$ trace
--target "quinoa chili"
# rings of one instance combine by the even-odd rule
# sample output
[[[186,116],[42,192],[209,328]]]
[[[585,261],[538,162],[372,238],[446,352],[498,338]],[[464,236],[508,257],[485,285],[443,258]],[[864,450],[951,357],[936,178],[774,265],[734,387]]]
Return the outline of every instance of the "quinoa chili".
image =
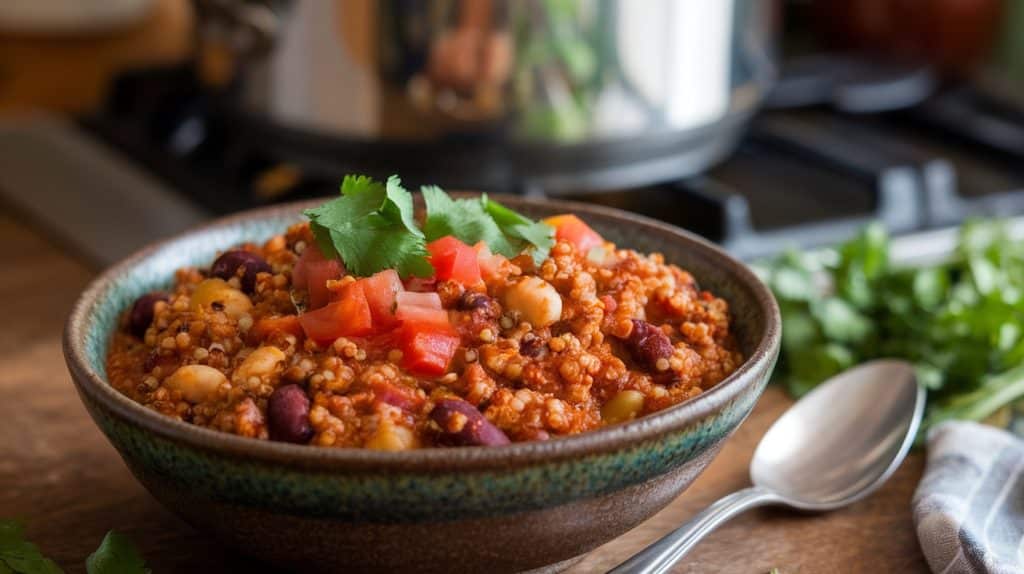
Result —
[[[146,294],[124,313],[106,361],[110,382],[118,391],[154,411],[197,425],[252,438],[325,446],[399,450],[437,446],[496,445],[574,434],[633,419],[691,398],[730,375],[743,361],[731,334],[727,302],[700,288],[690,274],[655,254],[645,255],[610,244],[572,215],[546,220],[554,229],[553,248],[538,257],[525,251],[511,258],[490,251],[485,244],[471,246],[450,235],[426,243],[433,274],[427,277],[405,276],[389,269],[358,278],[341,260],[325,256],[309,222],[296,224],[262,244],[243,244],[225,251],[207,268],[179,268],[168,292]]]

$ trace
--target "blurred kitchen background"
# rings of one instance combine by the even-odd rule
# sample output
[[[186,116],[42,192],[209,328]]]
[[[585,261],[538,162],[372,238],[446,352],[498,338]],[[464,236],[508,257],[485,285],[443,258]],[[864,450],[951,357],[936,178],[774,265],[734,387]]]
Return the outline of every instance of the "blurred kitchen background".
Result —
[[[767,255],[791,246],[825,245],[844,239],[869,220],[881,220],[896,234],[952,225],[972,215],[1024,215],[1024,2],[1007,0],[467,0],[3,0],[0,4],[0,206],[100,266],[145,244],[211,217],[259,205],[332,194],[344,173],[400,174],[408,188],[429,182],[456,189],[574,198],[640,212],[697,231],[747,259]]]

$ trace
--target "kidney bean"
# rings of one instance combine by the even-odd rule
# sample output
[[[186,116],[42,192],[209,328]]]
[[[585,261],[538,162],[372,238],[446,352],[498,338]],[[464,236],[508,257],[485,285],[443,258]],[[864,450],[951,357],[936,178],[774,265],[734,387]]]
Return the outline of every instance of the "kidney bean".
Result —
[[[490,297],[484,294],[471,291],[466,291],[458,298],[457,307],[460,310],[467,311],[479,308],[486,307],[490,301]]]
[[[438,440],[440,444],[451,446],[493,446],[509,444],[510,440],[505,433],[486,419],[478,409],[466,401],[459,399],[443,399],[438,401],[430,414],[431,419],[440,426],[442,430]]]
[[[501,313],[501,309],[497,302],[492,298],[485,294],[470,291],[466,291],[461,295],[456,303],[456,309],[463,311],[471,311],[482,320],[487,321],[497,319]]]
[[[162,292],[151,292],[141,296],[134,302],[129,315],[129,331],[135,336],[141,339],[145,336],[145,332],[153,321],[155,304],[159,301],[167,301],[169,298],[167,294]]]
[[[669,337],[657,327],[645,321],[632,319],[633,327],[630,335],[622,341],[635,361],[652,371],[656,370],[657,361],[662,358],[669,358],[673,352],[673,347]]]
[[[310,402],[304,390],[298,384],[288,384],[277,388],[271,395],[268,401],[267,412],[267,425],[271,440],[301,444],[308,443],[314,433],[309,421]]]
[[[520,342],[519,351],[520,355],[533,358],[539,357],[546,347],[545,341],[540,338],[541,337],[534,337]]]
[[[255,289],[256,275],[261,272],[272,272],[270,265],[259,255],[240,249],[225,251],[214,262],[211,268],[211,274],[226,281],[237,275],[242,268],[243,273],[240,279],[242,290],[251,294]]]

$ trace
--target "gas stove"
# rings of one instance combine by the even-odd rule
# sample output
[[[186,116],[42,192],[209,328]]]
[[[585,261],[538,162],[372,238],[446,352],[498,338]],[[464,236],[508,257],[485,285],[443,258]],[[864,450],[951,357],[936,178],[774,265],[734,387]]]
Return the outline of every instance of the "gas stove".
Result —
[[[756,117],[731,158],[700,176],[630,190],[598,185],[558,191],[558,196],[621,208],[658,218],[704,235],[745,260],[768,256],[790,247],[824,246],[848,238],[869,221],[880,220],[896,235],[949,226],[975,216],[1008,216],[1024,212],[1024,104],[973,84],[945,86],[912,108],[873,114],[843,112],[827,106],[765,111]],[[145,187],[159,199],[160,224],[140,225],[142,233],[120,238],[113,249],[103,226],[79,225],[87,230],[54,229],[103,264],[154,238],[208,217],[270,203],[333,194],[343,174],[357,172],[387,177],[399,162],[408,187],[435,182],[447,187],[544,196],[554,194],[541,186],[519,181],[499,165],[461,165],[459,150],[475,144],[472,140],[449,142],[446,162],[417,161],[415,150],[399,144],[336,141],[307,134],[278,131],[268,126],[238,126],[215,112],[217,105],[194,86],[187,69],[146,71],[121,78],[105,111],[63,127],[82,145],[89,146],[147,182],[128,185],[142,194]],[[13,189],[10,174],[0,176],[0,192],[16,205],[45,221],[46,202]],[[17,153],[24,130],[0,130],[0,148],[11,150],[0,172],[28,169]],[[80,222],[89,222],[91,204],[110,206],[118,201],[95,202],[79,199]],[[51,171],[63,164],[55,153],[39,169]],[[105,176],[90,187],[93,193],[108,193]],[[18,176],[14,187],[31,185],[31,178]],[[96,236],[108,238],[96,246]]]

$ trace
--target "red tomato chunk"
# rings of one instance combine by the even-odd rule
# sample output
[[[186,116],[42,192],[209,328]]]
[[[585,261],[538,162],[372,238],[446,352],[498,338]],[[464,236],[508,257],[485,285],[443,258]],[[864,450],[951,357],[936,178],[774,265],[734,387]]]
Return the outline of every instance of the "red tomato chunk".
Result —
[[[342,336],[366,336],[373,332],[372,314],[361,283],[355,282],[344,287],[340,292],[339,299],[319,309],[302,314],[298,319],[308,337],[319,343],[329,343]]]
[[[477,250],[465,244],[451,236],[447,236],[428,244],[427,248],[431,255],[430,261],[435,270],[435,275],[438,280],[452,280],[467,286],[477,285],[482,281],[481,276]]]
[[[393,270],[386,270],[364,279],[360,280],[371,312],[374,327],[379,330],[393,327],[398,324],[398,320],[395,316],[396,298],[403,290],[403,285],[397,272]]]
[[[402,366],[410,372],[422,375],[441,375],[445,373],[451,360],[459,346],[460,338],[450,326],[441,326],[432,322],[423,322],[405,321],[399,329],[398,337],[399,347],[402,352]]]
[[[315,245],[308,245],[302,254],[293,271],[293,282],[296,288],[308,290],[308,301],[310,309],[318,309],[328,303],[331,299],[332,294],[327,285],[327,281],[340,279],[345,273],[344,265],[336,259],[326,259]]]
[[[545,222],[555,228],[555,240],[565,241],[573,245],[577,252],[585,257],[593,248],[602,246],[604,242],[603,238],[578,217],[571,214],[565,214],[546,219]]]

